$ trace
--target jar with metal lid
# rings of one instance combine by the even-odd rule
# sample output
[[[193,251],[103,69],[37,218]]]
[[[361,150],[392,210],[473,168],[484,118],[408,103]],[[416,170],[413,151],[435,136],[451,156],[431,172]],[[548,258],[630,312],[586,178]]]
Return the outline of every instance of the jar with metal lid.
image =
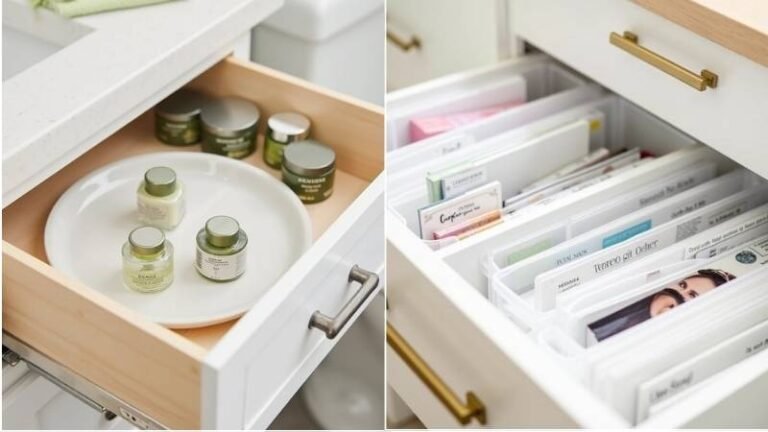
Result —
[[[199,142],[201,133],[200,116],[201,110],[206,100],[205,96],[193,90],[181,89],[160,102],[155,109],[155,134],[158,140],[171,145],[191,145]]]
[[[258,123],[260,115],[258,107],[250,101],[235,97],[225,97],[206,104],[201,112],[202,134],[202,148],[204,152],[212,153],[239,159],[244,158],[256,151],[256,140]]]
[[[283,156],[282,175],[282,181],[293,190],[303,203],[317,203],[323,201],[332,195],[335,171],[335,153],[332,148],[313,140],[306,140],[289,144],[285,149]]]
[[[207,220],[205,225],[198,233],[196,237],[197,247],[195,266],[198,272],[204,277],[213,281],[220,282],[230,281],[238,278],[246,271],[246,249],[248,238],[246,234],[240,227],[239,223],[234,218],[227,216],[215,216]]]
[[[128,241],[122,246],[123,271],[123,282],[130,289],[143,293],[152,293],[164,290],[172,284],[174,278],[173,257],[173,246],[165,237],[163,231],[158,228],[149,226],[145,226],[134,229],[129,233]]]
[[[139,221],[145,224],[168,230],[175,228],[180,223],[185,211],[184,185],[177,179],[175,171],[168,167],[153,167],[145,172],[144,179],[140,184],[137,193],[137,198]]]
[[[283,153],[286,146],[292,142],[305,140],[309,136],[310,124],[310,120],[301,114],[288,112],[274,114],[267,120],[267,132],[265,137],[265,141],[263,157],[266,164],[271,167],[276,169],[280,169],[282,165]]]

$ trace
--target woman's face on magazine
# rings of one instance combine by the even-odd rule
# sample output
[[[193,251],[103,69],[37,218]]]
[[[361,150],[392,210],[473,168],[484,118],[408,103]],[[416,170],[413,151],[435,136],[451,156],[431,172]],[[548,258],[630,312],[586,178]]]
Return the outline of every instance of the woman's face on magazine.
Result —
[[[691,300],[715,288],[715,284],[710,278],[695,276],[681,280],[677,283],[665,288],[670,289],[678,292],[687,301]],[[655,296],[650,305],[650,312],[651,316],[655,316],[661,314],[679,306],[678,300],[671,295],[662,292]]]

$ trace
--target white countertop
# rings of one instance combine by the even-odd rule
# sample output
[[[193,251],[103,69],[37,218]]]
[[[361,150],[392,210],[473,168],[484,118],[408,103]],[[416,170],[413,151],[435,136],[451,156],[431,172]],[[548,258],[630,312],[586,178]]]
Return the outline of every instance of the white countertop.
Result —
[[[282,5],[283,0],[180,0],[157,5],[76,18],[75,22],[91,28],[90,32],[31,67],[3,82],[3,131],[2,150],[3,208],[137,116],[215,63],[233,49],[236,40]],[[30,10],[26,18],[35,21],[51,15],[47,10]],[[25,5],[27,0],[5,0]]]

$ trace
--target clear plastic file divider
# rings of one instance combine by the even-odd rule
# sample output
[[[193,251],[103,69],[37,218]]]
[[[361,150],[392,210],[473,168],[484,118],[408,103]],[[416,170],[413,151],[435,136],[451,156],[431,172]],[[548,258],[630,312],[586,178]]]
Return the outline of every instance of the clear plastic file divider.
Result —
[[[678,401],[680,393],[657,404],[641,405],[635,397],[641,385],[653,385],[651,374],[627,387],[621,378],[631,376],[638,364],[664,352],[650,343],[667,329],[675,329],[678,341],[683,340],[691,322],[714,325],[698,315],[718,316],[725,309],[717,307],[718,300],[741,312],[751,311],[751,318],[768,320],[768,311],[761,314],[740,295],[748,291],[753,301],[768,305],[752,285],[765,283],[768,270],[763,269],[729,282],[708,296],[598,342],[586,332],[589,324],[603,312],[610,314],[646,295],[651,287],[671,280],[749,240],[768,233],[768,185],[727,158],[624,99],[601,90],[579,85],[567,88],[564,92],[536,98],[535,81],[526,76],[528,103],[443,134],[399,148],[406,130],[390,131],[388,191],[390,211],[419,238],[419,211],[436,198],[427,192],[427,175],[434,184],[435,173],[468,161],[486,160],[499,165],[489,165],[487,181],[510,185],[502,191],[505,198],[517,194],[519,184],[530,180],[523,175],[513,178],[519,170],[508,162],[518,158],[530,164],[543,159],[522,149],[542,145],[541,137],[584,119],[591,124],[588,151],[604,148],[614,153],[636,147],[654,156],[638,166],[554,200],[529,205],[520,211],[504,212],[502,222],[485,230],[434,246],[434,253],[491,302],[501,314],[522,329],[550,357],[624,417],[629,424],[640,424]],[[624,235],[585,255],[538,273],[524,285],[509,284],[504,278],[504,268],[642,209],[678,196],[730,173],[730,178],[742,177],[737,188],[726,188],[714,197],[630,235]],[[414,112],[460,89],[463,82],[478,88],[499,77],[506,66],[444,79],[397,93],[391,104],[402,113]],[[588,277],[558,295],[555,304],[536,309],[536,288],[560,283],[568,276],[564,269],[577,273],[576,263],[598,257],[605,259],[630,247],[641,247],[640,241],[659,241],[658,249],[647,248],[610,271]],[[635,204],[637,194],[651,196],[656,189],[695,174],[696,181],[649,203]],[[687,218],[706,221],[679,239],[675,223]],[[579,302],[591,301],[604,307],[579,316]],[[645,347],[634,364],[630,355],[620,355],[638,343]],[[686,345],[692,357],[708,347],[702,339],[696,349]],[[637,289],[628,295],[616,287],[625,282]],[[717,334],[725,340],[739,332],[734,328]],[[538,57],[528,71],[546,64]],[[666,340],[664,348],[677,349],[674,341]],[[627,364],[623,368],[610,369],[619,361]],[[500,172],[504,166],[513,167],[512,173]],[[549,71],[563,67],[552,63]],[[493,158],[504,153],[508,158]],[[598,302],[601,293],[608,297]]]
[[[662,406],[668,407],[684,392],[695,391],[704,380],[717,379],[719,372],[755,354],[766,355],[763,350],[768,312],[768,292],[762,289],[768,282],[768,268],[764,268],[729,282],[702,298],[628,329],[593,346],[587,346],[575,336],[577,324],[567,320],[567,313],[560,311],[551,318],[550,325],[533,333],[533,337],[561,366],[572,373],[617,410],[630,422],[639,426]],[[731,349],[731,357],[711,359],[729,342],[741,335],[745,335],[738,350]],[[699,263],[693,263],[689,268],[669,273],[663,280],[673,280],[686,274]],[[675,391],[657,378],[665,376],[669,380],[679,379]],[[657,392],[653,398],[648,394],[654,385]],[[647,286],[659,286],[658,280]],[[657,391],[662,386],[666,391]]]
[[[566,289],[548,285],[544,287],[538,285],[515,289],[509,275],[512,268],[495,273],[490,281],[491,300],[499,307],[505,308],[508,315],[515,316],[513,320],[524,329],[535,330],[551,323],[555,308],[578,300],[582,294],[594,290],[596,284],[604,284],[623,279],[641,278],[640,284],[669,272],[675,264],[678,268],[699,257],[708,257],[727,251],[743,242],[768,232],[768,208],[765,204],[768,200],[768,185],[762,184],[755,186],[753,174],[744,177],[746,189],[638,235],[621,243],[610,246],[594,254],[626,256],[626,250],[632,250],[652,242],[659,243],[657,255],[644,251],[638,255],[639,260],[627,259],[627,263],[634,262],[625,267],[617,265],[615,271],[604,270],[601,277],[578,285],[574,282],[583,273],[572,268],[580,263],[591,259],[592,254],[568,264],[572,269],[559,279],[569,284]],[[543,288],[547,288],[550,295],[555,296],[555,303],[543,309],[537,302]],[[690,254],[689,250],[695,249],[704,244],[708,245],[697,255]],[[721,239],[720,244],[708,241],[712,239]],[[548,274],[544,272],[537,275],[537,280]],[[677,239],[683,231],[688,237]],[[728,217],[718,218],[720,214]]]
[[[586,85],[586,81],[543,56],[533,56],[523,59],[517,59],[470,73],[460,73],[391,93],[387,98],[387,129],[388,151],[410,146],[409,127],[412,119],[473,111],[511,103],[523,103],[507,111],[512,111],[523,108],[531,102],[548,99]],[[494,115],[502,115],[503,111]],[[415,141],[421,143],[428,140]]]

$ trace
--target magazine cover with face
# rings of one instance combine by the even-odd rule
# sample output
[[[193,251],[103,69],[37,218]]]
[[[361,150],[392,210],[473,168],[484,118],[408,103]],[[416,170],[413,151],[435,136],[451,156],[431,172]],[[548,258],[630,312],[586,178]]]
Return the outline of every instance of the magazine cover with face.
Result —
[[[768,261],[768,237],[764,236],[745,246],[740,248],[722,258],[709,263],[708,267],[693,271],[688,275],[663,287],[649,295],[593,322],[588,324],[587,341],[588,347],[664,313],[667,313],[735,279],[759,268]]]

